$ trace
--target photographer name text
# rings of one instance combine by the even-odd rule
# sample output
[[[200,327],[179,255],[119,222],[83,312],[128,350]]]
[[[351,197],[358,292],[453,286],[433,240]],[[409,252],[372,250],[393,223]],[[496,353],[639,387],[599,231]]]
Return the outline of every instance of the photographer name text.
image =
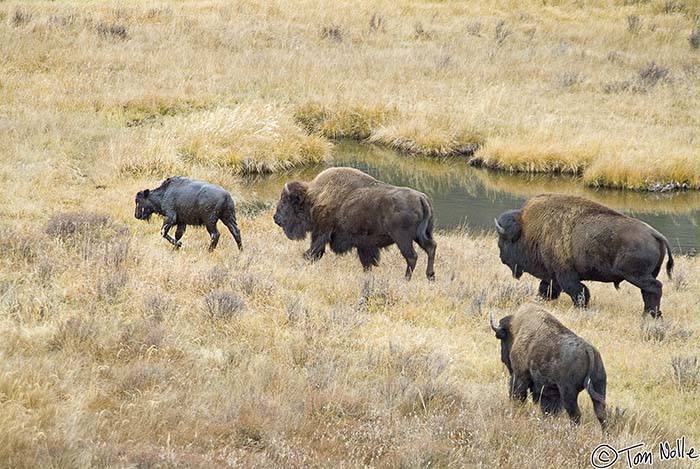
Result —
[[[605,443],[598,445],[591,454],[590,462],[593,467],[597,469],[602,469],[611,467],[619,462],[625,462],[627,468],[633,468],[646,465],[651,466],[656,462],[671,461],[679,461],[684,460],[688,462],[698,461],[700,458],[700,452],[694,447],[687,444],[686,437],[682,436],[673,442],[665,441],[659,443],[657,452],[645,449],[645,443],[640,443],[619,449]]]

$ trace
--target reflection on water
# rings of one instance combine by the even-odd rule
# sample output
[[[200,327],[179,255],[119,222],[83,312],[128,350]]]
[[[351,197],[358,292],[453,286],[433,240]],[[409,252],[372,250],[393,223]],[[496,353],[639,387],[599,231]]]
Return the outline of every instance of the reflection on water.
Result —
[[[587,188],[573,177],[545,175],[515,175],[470,167],[463,160],[455,159],[440,160],[400,155],[383,148],[351,142],[342,142],[335,145],[332,166],[351,166],[366,172],[381,180],[395,185],[412,187],[426,193],[432,201],[435,212],[437,229],[448,229],[464,226],[474,230],[493,230],[493,219],[504,211],[520,207],[527,198],[543,192],[559,192],[584,196],[645,221],[667,236],[675,252],[687,254],[700,254],[700,193],[694,191],[660,194]],[[285,182],[292,180],[309,180],[326,167],[318,166],[280,175],[247,179],[244,183],[253,197],[270,202],[275,202]]]

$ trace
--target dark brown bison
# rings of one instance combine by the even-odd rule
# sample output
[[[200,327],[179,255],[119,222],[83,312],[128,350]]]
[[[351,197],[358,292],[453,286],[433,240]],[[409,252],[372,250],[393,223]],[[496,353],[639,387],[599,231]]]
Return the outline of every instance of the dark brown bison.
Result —
[[[498,243],[501,261],[510,268],[515,278],[519,278],[526,272],[540,279],[539,294],[545,299],[557,299],[562,290],[568,294],[577,306],[587,306],[590,296],[589,289],[580,281],[588,280],[613,283],[617,289],[620,282],[627,281],[641,289],[644,302],[644,311],[655,317],[661,317],[660,303],[663,285],[656,278],[662,266],[665,254],[668,253],[667,272],[671,278],[673,260],[668,240],[652,227],[643,222],[581,197],[558,194],[542,194],[528,200],[521,209],[504,212],[495,222],[499,238]]]
[[[589,343],[572,332],[545,310],[535,305],[524,305],[514,314],[502,318],[497,327],[491,313],[490,324],[501,344],[501,359],[510,373],[509,394],[512,399],[526,400],[529,391],[535,403],[539,403],[543,413],[556,414],[564,407],[572,420],[578,424],[580,420],[580,412],[577,402],[579,393],[585,389],[591,397],[595,413],[602,427],[605,427],[606,413],[606,373],[602,359],[598,351]]]
[[[311,245],[304,257],[313,260],[321,259],[327,243],[336,254],[343,254],[355,248],[364,269],[368,270],[379,263],[381,249],[396,243],[407,262],[406,277],[409,281],[417,261],[417,255],[413,245],[414,240],[428,254],[427,277],[433,279],[436,244],[432,237],[433,223],[433,209],[426,195],[413,189],[393,186],[382,182],[356,169],[339,167],[326,169],[310,182],[288,182],[284,187],[274,217],[274,222],[282,228],[289,239],[296,240],[304,239],[307,233],[311,232]]]
[[[241,235],[236,220],[234,203],[230,193],[218,186],[206,182],[180,177],[173,177],[166,179],[158,188],[151,190],[147,189],[137,192],[135,200],[136,205],[135,218],[143,220],[149,220],[152,214],[156,213],[163,216],[162,236],[177,248],[181,246],[181,239],[184,234],[187,225],[204,225],[211,237],[209,248],[210,251],[216,248],[220,236],[217,226],[217,221],[221,219],[233,236],[239,249],[242,249]],[[174,240],[169,234],[169,231],[173,226],[177,226]]]

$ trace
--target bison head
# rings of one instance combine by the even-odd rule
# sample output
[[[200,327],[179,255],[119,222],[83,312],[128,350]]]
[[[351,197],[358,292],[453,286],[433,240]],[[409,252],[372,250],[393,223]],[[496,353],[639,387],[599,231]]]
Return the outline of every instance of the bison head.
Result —
[[[519,241],[521,235],[520,210],[511,210],[500,215],[495,221],[496,228],[499,236],[498,243],[501,261],[511,269],[514,277],[519,280],[523,273],[523,261]]]
[[[285,185],[283,190],[274,215],[274,220],[277,225],[282,227],[287,237],[292,240],[300,240],[305,238],[307,232],[311,231],[313,227],[311,217],[311,206],[308,200],[307,193],[308,184],[301,182],[290,182]]]
[[[152,201],[149,200],[150,191],[147,189],[140,191],[136,194],[135,202],[136,206],[135,213],[135,218],[149,221],[151,216],[155,211],[155,207]]]
[[[513,339],[510,329],[510,325],[512,317],[511,315],[505,317],[500,320],[497,327],[494,321],[492,312],[490,315],[490,325],[496,336],[501,342],[501,359],[511,374],[512,374],[512,368],[510,359],[510,355]]]

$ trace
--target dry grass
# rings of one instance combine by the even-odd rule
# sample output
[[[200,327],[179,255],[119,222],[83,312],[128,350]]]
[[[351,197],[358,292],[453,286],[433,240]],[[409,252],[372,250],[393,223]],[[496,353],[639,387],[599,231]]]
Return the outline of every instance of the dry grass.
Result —
[[[498,260],[494,238],[455,233],[438,235],[437,283],[402,281],[403,261],[393,247],[371,276],[363,273],[356,258],[328,256],[312,266],[302,259],[303,245],[287,241],[239,176],[245,172],[283,170],[326,158],[329,137],[368,138],[416,154],[448,155],[478,143],[477,157],[495,158],[493,165],[577,171],[591,184],[644,188],[657,182],[700,186],[697,148],[698,52],[689,46],[695,3],[644,2],[610,7],[598,2],[568,4],[389,2],[211,2],[0,2],[0,40],[9,52],[0,63],[0,179],[4,188],[0,219],[0,465],[14,467],[392,466],[533,466],[581,467],[601,440],[620,446],[681,436],[700,442],[697,376],[699,259],[678,257],[675,282],[665,281],[663,307],[669,326],[640,325],[641,297],[632,286],[591,285],[592,309],[577,312],[564,297],[551,305],[556,316],[600,349],[609,373],[609,402],[614,418],[609,435],[602,437],[588,401],[582,397],[584,425],[573,428],[565,418],[542,418],[536,409],[507,402],[507,375],[487,323],[488,312],[505,315],[535,295],[536,281],[514,281]],[[188,229],[185,246],[176,253],[159,235],[159,225],[133,219],[133,194],[174,172],[209,180],[230,189],[236,199],[246,250],[240,254],[227,234],[214,253],[205,252],[209,237],[202,230]],[[435,169],[436,177],[464,178],[450,168]],[[628,15],[640,17],[635,33],[628,31]],[[410,174],[412,159],[405,159],[396,170]]]
[[[387,122],[396,114],[396,110],[379,104],[368,106],[361,105],[351,106],[344,104],[335,104],[331,106],[326,106],[313,101],[301,104],[294,110],[294,119],[309,132],[319,134],[330,138],[341,139],[339,138],[365,139],[371,136],[373,130]]]
[[[483,138],[478,131],[464,123],[457,124],[450,122],[448,118],[442,117],[438,119],[415,118],[411,120],[403,121],[398,124],[376,128],[368,138],[369,142],[383,145],[403,153],[435,157],[460,156],[471,156],[483,143]]]
[[[591,450],[602,440],[620,446],[641,440],[650,444],[682,434],[695,441],[700,437],[696,358],[698,349],[697,290],[666,282],[664,305],[667,325],[653,336],[639,318],[642,305],[639,291],[625,284],[618,293],[609,285],[591,284],[593,298],[590,311],[574,310],[566,297],[550,305],[557,316],[601,350],[609,375],[608,403],[615,418],[609,435],[602,437],[588,400],[582,395],[583,426],[573,428],[565,417],[544,419],[532,405],[517,406],[507,400],[507,373],[499,359],[499,345],[487,325],[487,314],[505,315],[535,296],[534,279],[513,280],[498,260],[494,237],[474,238],[458,233],[439,236],[438,279],[433,285],[419,275],[409,284],[402,279],[403,261],[394,247],[385,253],[382,264],[371,274],[364,274],[354,256],[329,256],[312,265],[302,260],[303,244],[285,240],[268,212],[240,220],[247,250],[239,254],[230,238],[224,237],[215,253],[206,253],[207,235],[203,230],[188,232],[190,243],[174,252],[158,234],[158,226],[131,220],[119,205],[109,205],[108,211],[128,224],[131,253],[115,268],[98,256],[76,256],[76,247],[63,241],[52,242],[40,227],[26,232],[42,246],[33,258],[4,258],[0,275],[3,291],[0,330],[0,458],[11,466],[67,466],[164,465],[206,467],[230,464],[296,466],[416,465],[467,466],[498,460],[506,467],[531,464],[533,451],[546,466],[583,467]],[[700,283],[698,259],[680,257],[676,271],[690,286]],[[48,282],[39,281],[45,261],[54,265]],[[87,238],[91,244],[124,243],[124,239]]]
[[[646,189],[661,186],[700,188],[700,161],[695,130],[699,127],[697,78],[700,71],[695,44],[698,8],[693,2],[622,2],[614,8],[593,0],[584,7],[566,1],[543,9],[540,4],[490,3],[476,5],[419,3],[399,7],[390,2],[341,3],[327,9],[305,4],[241,2],[232,7],[212,1],[172,5],[129,3],[84,6],[72,3],[19,5],[3,3],[2,40],[17,52],[3,65],[2,112],[11,122],[22,122],[18,135],[35,135],[25,146],[52,151],[52,142],[67,156],[93,158],[104,153],[127,174],[160,176],[176,170],[193,172],[192,162],[222,166],[235,172],[274,171],[323,160],[328,149],[324,139],[310,136],[366,138],[409,153],[440,156],[476,153],[476,161],[510,171],[555,171],[580,173],[589,185]],[[6,144],[9,156],[25,150]],[[68,140],[58,143],[52,136],[58,131]],[[212,156],[202,154],[202,148],[212,149]]]
[[[125,156],[117,159],[120,172],[124,174],[171,174],[175,172],[191,172],[193,165],[209,166],[239,174],[268,173],[288,170],[300,166],[324,163],[330,151],[330,145],[324,138],[304,133],[283,110],[260,104],[254,104],[191,113],[185,116],[178,116],[168,119],[160,126],[143,130],[144,137],[140,138],[132,133],[124,137],[123,144],[126,148],[118,148],[115,153]],[[143,148],[133,148],[135,142]]]

